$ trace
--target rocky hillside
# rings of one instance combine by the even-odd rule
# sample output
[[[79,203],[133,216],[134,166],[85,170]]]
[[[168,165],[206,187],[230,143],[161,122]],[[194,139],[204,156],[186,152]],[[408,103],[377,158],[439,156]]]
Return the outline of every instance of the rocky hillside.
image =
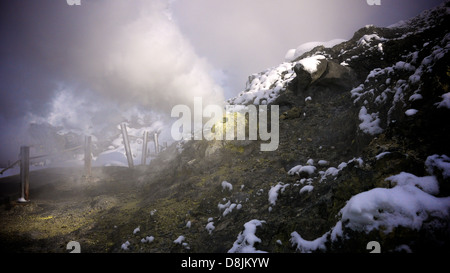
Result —
[[[442,249],[448,250],[450,235],[450,156],[450,127],[449,54],[450,44],[448,3],[433,10],[427,11],[408,21],[386,28],[367,26],[355,32],[352,38],[331,48],[319,46],[292,61],[250,76],[245,90],[236,97],[229,100],[229,104],[274,104],[280,106],[280,146],[274,152],[260,152],[258,141],[191,141],[178,146],[183,150],[167,163],[162,157],[152,165],[160,170],[151,174],[152,179],[166,185],[156,192],[177,206],[185,204],[179,211],[179,219],[174,220],[180,227],[175,234],[183,235],[190,249],[180,247],[178,251],[250,251],[289,252],[293,251],[366,252],[367,242],[379,241],[382,251],[408,251],[417,252]],[[160,200],[155,203],[153,196],[148,198],[149,206],[161,207]],[[191,229],[184,227],[189,221]]]
[[[61,252],[69,240],[80,240],[84,251],[102,252],[368,252],[368,242],[377,241],[382,252],[435,252],[450,249],[450,64],[449,2],[407,21],[387,28],[367,26],[357,31],[351,39],[329,48],[318,46],[293,60],[250,76],[244,91],[227,103],[238,105],[279,105],[279,147],[275,151],[261,152],[259,140],[185,141],[174,144],[162,152],[147,166],[134,169],[117,168],[107,171],[95,170],[93,179],[77,196],[84,199],[77,204],[88,206],[71,212],[70,222],[77,218],[75,225],[64,223],[68,232],[40,241],[41,248],[26,248],[30,251],[56,251],[48,245],[58,243]],[[15,245],[14,229],[5,224],[1,236],[4,245]],[[3,220],[22,212],[19,207],[1,215]],[[43,206],[36,200],[34,212],[44,211]],[[30,236],[25,244],[33,244]],[[43,219],[49,215],[38,215]]]

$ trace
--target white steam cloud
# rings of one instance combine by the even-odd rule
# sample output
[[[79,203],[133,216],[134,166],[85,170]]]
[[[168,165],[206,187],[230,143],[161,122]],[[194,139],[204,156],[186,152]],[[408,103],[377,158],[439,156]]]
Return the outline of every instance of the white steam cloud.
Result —
[[[2,144],[0,148],[0,164],[4,165],[7,160],[15,160],[20,145],[35,145],[36,140],[30,133],[29,123],[48,124],[82,134],[102,134],[107,128],[129,119],[131,115],[144,117],[140,120],[147,126],[155,126],[167,123],[172,107],[178,104],[192,106],[194,97],[202,97],[205,104],[222,104],[225,100],[221,86],[214,81],[218,72],[205,59],[199,56],[171,18],[168,2],[161,0],[136,0],[132,2],[120,0],[84,1],[81,6],[73,7],[52,1],[28,2],[17,9],[27,23],[16,24],[18,36],[11,36],[7,43],[20,43],[21,47],[17,47],[15,62],[20,61],[25,64],[21,74],[34,70],[40,71],[39,75],[32,72],[20,85],[22,90],[30,90],[25,97],[27,107],[22,110],[23,116],[6,119],[1,117],[3,130],[0,137]],[[20,80],[10,81],[18,87]],[[47,83],[44,88],[37,88],[43,82]],[[21,31],[21,25],[28,28]],[[8,96],[14,97],[12,90]],[[39,112],[35,105],[39,102]],[[18,20],[16,15],[12,20]],[[7,113],[7,108],[1,111]]]
[[[126,104],[138,104],[146,106],[153,110],[164,111],[168,113],[175,104],[192,104],[194,96],[200,96],[211,103],[221,104],[224,100],[223,93],[221,87],[215,83],[212,77],[213,69],[206,60],[198,56],[191,45],[168,15],[167,5],[160,1],[138,1],[137,5],[133,1],[133,7],[124,6],[124,2],[114,2],[105,9],[103,4],[98,14],[123,12],[127,9],[134,9],[139,6],[140,10],[121,24],[114,21],[107,23],[107,30],[101,26],[90,32],[87,45],[80,55],[74,55],[81,78],[86,79],[89,86],[107,96]],[[117,25],[111,32],[106,32],[112,25]]]

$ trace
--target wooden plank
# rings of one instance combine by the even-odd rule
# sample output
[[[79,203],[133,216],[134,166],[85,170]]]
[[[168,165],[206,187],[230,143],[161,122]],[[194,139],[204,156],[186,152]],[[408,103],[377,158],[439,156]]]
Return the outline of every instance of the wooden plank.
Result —
[[[124,145],[127,159],[129,168],[133,168],[134,167],[132,155],[130,145],[126,127],[126,125],[125,123],[121,123],[121,127],[123,138]]]
[[[20,192],[21,196],[18,200],[18,202],[28,202],[29,200],[29,174],[30,154],[30,150],[28,146],[21,146],[20,151],[20,182],[21,180],[20,187]]]
[[[142,155],[141,159],[141,163],[142,165],[146,165],[147,149],[148,135],[148,131],[144,131],[143,138]]]
[[[155,149],[155,154],[158,154],[159,152],[159,148],[158,137],[158,133],[154,133],[154,137]]]

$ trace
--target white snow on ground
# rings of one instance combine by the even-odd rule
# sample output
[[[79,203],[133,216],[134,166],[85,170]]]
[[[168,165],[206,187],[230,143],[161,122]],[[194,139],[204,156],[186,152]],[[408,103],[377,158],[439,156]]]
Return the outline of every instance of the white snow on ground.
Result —
[[[444,94],[440,97],[442,97],[442,101],[437,104],[437,108],[445,107],[450,109],[450,92]]]
[[[318,173],[320,177],[319,183],[326,179],[330,176],[337,176],[340,171],[348,166],[348,164],[355,162],[357,163],[356,167],[362,167],[364,162],[361,158],[354,158],[346,162],[341,162],[337,167],[330,167],[324,171],[319,171]],[[313,166],[314,160],[310,158],[307,162],[308,166],[298,165],[294,166],[287,172],[290,176],[294,175],[298,175],[302,173],[308,174],[308,175],[313,177],[307,180],[311,182],[314,177],[314,172],[315,174],[317,167]],[[325,160],[319,160],[317,164],[321,167],[329,166],[329,162]],[[303,184],[306,179],[301,179],[299,182]],[[273,187],[272,189],[275,193],[276,188]]]
[[[433,195],[437,195],[439,193],[439,189],[438,182],[435,176],[430,176],[418,177],[412,174],[404,172],[401,172],[400,174],[392,176],[385,180],[393,182],[397,185],[403,186],[404,185],[411,185],[416,186],[423,190],[425,192]]]
[[[410,116],[411,116],[415,115],[418,111],[419,110],[413,109],[409,109],[405,111],[405,115]]]
[[[360,46],[370,46],[370,42],[374,40],[379,41],[383,41],[387,39],[385,39],[380,37],[376,34],[367,34],[369,35],[365,35],[358,40],[357,45]]]
[[[250,76],[246,84],[245,90],[239,93],[237,97],[232,98],[228,100],[229,104],[243,105],[244,104],[254,104],[256,105],[272,103],[279,95],[280,91],[285,88],[288,82],[293,79],[296,75],[293,69],[296,63],[285,62],[275,67],[267,69],[266,71]]]
[[[229,207],[231,205],[231,201],[229,201],[225,204],[220,204],[219,202],[218,207],[218,208],[220,211],[225,209]]]
[[[419,189],[416,185],[425,185],[426,189],[430,191],[437,187],[437,180],[428,177],[422,178],[414,177],[412,174],[403,173],[389,178],[387,180],[398,183],[395,187],[390,189],[382,188],[376,188],[366,192],[361,193],[352,197],[341,211],[343,222],[349,220],[347,227],[356,230],[369,232],[373,229],[383,227],[385,232],[388,233],[395,227],[400,226],[408,227],[414,229],[419,229],[424,221],[430,216],[435,216],[441,218],[448,217],[450,206],[450,197],[444,198],[439,198],[435,197],[425,190]]]
[[[241,210],[242,206],[241,204],[231,203],[231,202],[229,199],[228,202],[224,204],[220,204],[219,202],[218,207],[219,211],[225,210],[224,211],[222,215],[224,216],[224,217],[230,213],[235,209],[239,210],[240,208]]]
[[[292,61],[296,59],[305,53],[313,49],[318,46],[323,46],[326,48],[331,48],[336,45],[346,41],[348,41],[344,39],[335,39],[325,42],[309,42],[302,44],[295,49],[289,49],[285,55],[285,61]]]
[[[309,72],[311,74],[315,73],[317,71],[317,67],[319,64],[321,59],[325,59],[325,56],[321,55],[316,55],[314,56],[302,59],[299,61],[297,62],[302,65],[305,71]]]
[[[378,119],[378,113],[367,114],[367,108],[361,109],[359,116],[363,122],[360,126],[361,130],[369,134],[376,134],[382,132],[381,123],[389,125],[392,122],[391,117],[395,110],[407,106],[407,103],[405,90],[415,89],[414,94],[409,95],[408,101],[413,101],[423,99],[421,92],[427,92],[422,87],[421,79],[424,73],[432,73],[434,65],[446,55],[450,49],[450,34],[447,33],[442,39],[431,41],[424,43],[423,47],[415,51],[402,56],[403,59],[390,66],[382,68],[376,68],[370,71],[365,81],[361,84],[350,91],[355,104],[361,102],[365,105],[373,101],[377,106],[382,106],[388,104],[392,104],[388,111],[386,120],[382,121]],[[435,104],[437,108],[450,108],[450,93],[445,93],[440,96],[443,99]],[[360,44],[371,46],[372,39],[378,39],[376,34],[363,36],[360,40]],[[408,109],[404,109],[406,115],[413,116],[422,109]],[[434,19],[424,17],[418,20],[432,20]],[[381,82],[385,82],[385,87],[379,88]],[[425,55],[422,60],[418,58]],[[372,48],[377,46],[372,43]]]
[[[222,184],[222,189],[224,190],[229,189],[227,190],[232,191],[233,187],[232,184],[226,181],[222,181],[221,186]]]
[[[152,236],[146,236],[145,238],[141,239],[141,242],[144,243],[150,243],[154,241],[154,237]]]
[[[293,175],[295,174],[299,175],[302,173],[306,173],[310,175],[314,173],[316,169],[316,167],[309,165],[306,166],[298,165],[290,169],[288,172],[289,175]]]
[[[140,232],[140,227],[138,227],[134,229],[133,234],[136,234]]]
[[[279,191],[283,192],[288,185],[289,187],[289,184],[284,184],[281,182],[280,182],[276,185],[271,187],[268,194],[268,199],[270,203],[270,204],[275,205],[278,197]]]
[[[314,187],[311,185],[307,185],[305,186],[304,186],[301,188],[299,193],[301,194],[302,193],[306,192],[310,192],[312,191]]]
[[[277,66],[268,69],[260,73],[254,74],[250,76],[246,84],[246,88],[235,97],[227,100],[228,104],[240,105],[247,104],[263,105],[272,103],[279,95],[281,90],[285,89],[290,81],[295,78],[294,68],[296,64],[301,64],[308,73],[313,73],[317,70],[317,66],[320,62],[319,59],[325,59],[325,56],[321,55],[315,55],[304,58],[294,62],[292,61],[302,54],[303,50],[300,46],[297,50],[289,50],[285,57],[291,61],[287,61]],[[327,47],[331,47],[344,41],[346,41],[341,39],[336,39],[324,44]],[[309,45],[304,47],[309,49]]]
[[[380,120],[378,117],[378,113],[373,113],[369,114],[365,106],[362,106],[360,111],[359,114],[359,118],[362,122],[359,126],[360,129],[364,132],[373,135],[378,134],[383,132],[383,129],[379,126],[380,124]]]
[[[129,250],[130,243],[131,242],[127,241],[121,245],[121,249],[124,250]]]
[[[325,160],[319,160],[318,162],[319,166],[328,166],[329,164],[329,162]]]
[[[435,175],[439,172],[443,177],[445,179],[450,178],[450,157],[446,155],[439,155],[435,154],[428,157],[425,162],[425,165],[427,169],[428,173]]]
[[[208,223],[205,228],[208,232],[210,235],[215,228],[214,223],[214,222],[208,222]]]
[[[173,241],[173,243],[178,244],[182,244],[182,243],[185,239],[186,238],[182,235],[180,235],[177,239]]]
[[[420,94],[416,93],[414,94],[409,97],[409,101],[414,101],[423,99],[423,96]]]
[[[303,239],[296,231],[292,232],[290,241],[300,252],[308,252],[325,249],[325,243],[329,240],[334,241],[339,237],[344,236],[343,231],[343,223],[345,223],[345,227],[356,231],[369,232],[374,229],[382,230],[386,234],[392,231],[396,227],[401,226],[417,230],[421,228],[424,222],[428,220],[432,217],[443,219],[448,219],[450,212],[450,197],[436,197],[439,193],[439,188],[438,181],[434,175],[419,177],[409,173],[401,172],[401,173],[385,179],[395,185],[393,188],[376,188],[354,195],[341,210],[339,214],[341,218],[331,230],[320,237],[311,241]],[[428,157],[425,164],[429,173],[433,174],[438,171],[442,172],[442,176],[450,177],[450,158],[445,155],[433,155]]]
[[[296,231],[295,231],[291,233],[291,237],[290,241],[294,247],[295,244],[297,249],[297,250],[301,252],[306,253],[322,249],[322,250],[326,250],[325,243],[327,240],[327,235],[329,234],[324,234],[323,236],[311,241],[306,240],[301,237]]]
[[[255,235],[257,227],[261,226],[266,221],[254,219],[244,224],[244,231],[240,232],[237,239],[234,243],[232,248],[228,250],[228,253],[265,253],[265,251],[257,250],[254,245],[256,243],[260,243],[262,240]]]
[[[334,167],[330,167],[325,171],[324,172],[322,171],[318,173],[322,176],[319,182],[321,182],[328,178],[326,177],[333,176],[337,176],[341,170],[347,166],[347,163],[343,162],[340,164],[339,164],[338,168]],[[355,159],[353,159],[349,161],[349,163],[353,161]]]
[[[376,160],[378,160],[391,153],[392,152],[385,151],[387,152],[382,152],[375,156]]]

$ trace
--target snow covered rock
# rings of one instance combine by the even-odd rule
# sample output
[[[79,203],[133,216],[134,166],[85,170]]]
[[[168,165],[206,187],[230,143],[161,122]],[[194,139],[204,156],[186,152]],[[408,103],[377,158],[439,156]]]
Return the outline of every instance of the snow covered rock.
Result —
[[[312,83],[321,77],[326,70],[327,66],[327,61],[323,55],[317,55],[302,59],[294,66],[294,70],[296,74],[298,83],[300,84],[301,88],[305,89]]]
[[[234,243],[232,248],[228,250],[228,253],[263,253],[266,251],[257,250],[254,245],[261,242],[261,239],[256,236],[256,229],[261,226],[266,221],[254,219],[244,224],[244,230],[238,235],[237,239]]]

